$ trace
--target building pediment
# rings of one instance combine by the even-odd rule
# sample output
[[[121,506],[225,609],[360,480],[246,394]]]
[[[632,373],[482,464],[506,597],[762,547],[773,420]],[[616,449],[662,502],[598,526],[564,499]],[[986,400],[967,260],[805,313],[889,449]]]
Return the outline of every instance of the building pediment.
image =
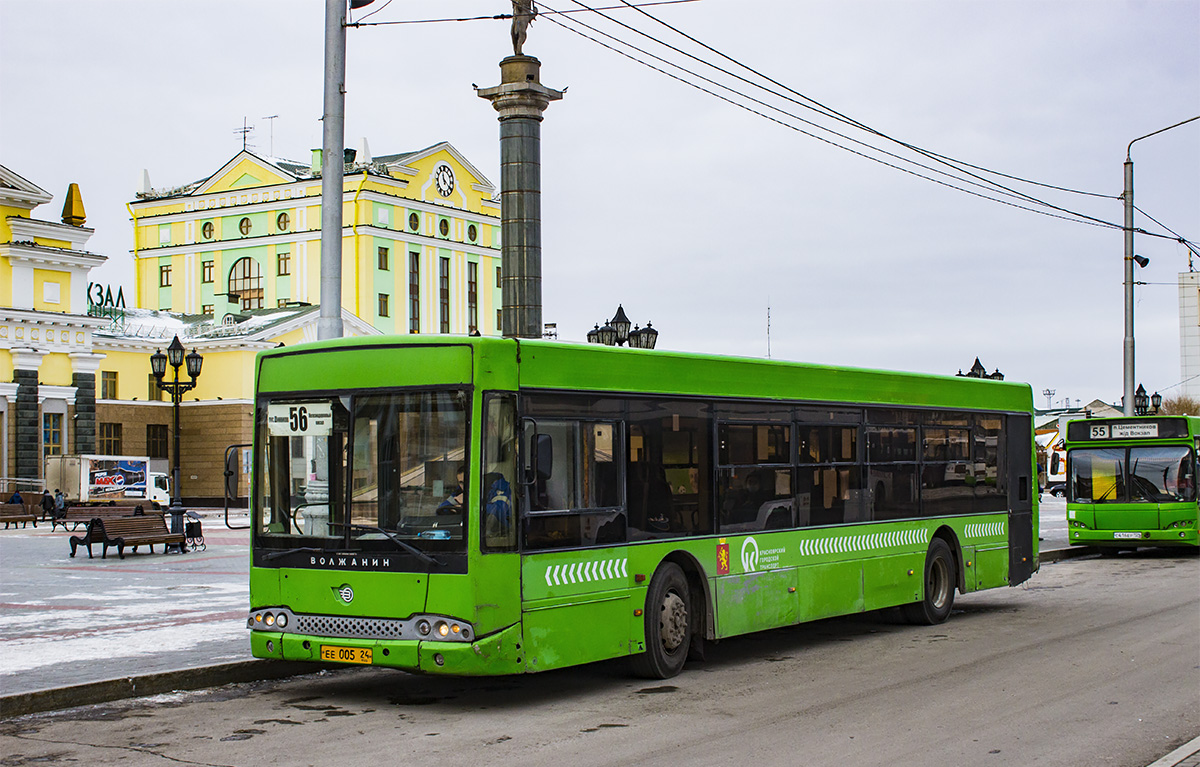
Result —
[[[464,155],[448,142],[442,142],[408,154],[377,157],[374,161],[383,163],[390,174],[410,177],[410,187],[419,190],[420,198],[433,202],[448,200],[466,207],[464,197],[477,195],[487,200],[496,193],[496,188]],[[446,190],[445,180],[438,177],[439,168],[444,165],[450,167],[453,175],[453,189],[449,195],[440,194]],[[443,184],[439,190],[439,180]]]
[[[26,210],[31,210],[38,205],[48,202],[52,199],[52,195],[28,180],[4,166],[0,164],[0,205]]]
[[[299,177],[279,166],[244,149],[236,155],[220,169],[188,194],[195,195],[247,188],[289,183],[296,181]]]

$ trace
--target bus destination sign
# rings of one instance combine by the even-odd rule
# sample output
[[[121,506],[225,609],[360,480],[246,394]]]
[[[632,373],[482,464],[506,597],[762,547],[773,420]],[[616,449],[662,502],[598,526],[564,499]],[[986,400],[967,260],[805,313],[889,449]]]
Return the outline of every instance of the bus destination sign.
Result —
[[[329,401],[300,403],[270,404],[267,412],[268,433],[272,436],[330,436],[333,430],[333,418],[332,405]]]
[[[1094,439],[1140,439],[1155,438],[1159,437],[1158,423],[1154,422],[1146,423],[1127,423],[1095,424],[1090,427],[1089,438]]]

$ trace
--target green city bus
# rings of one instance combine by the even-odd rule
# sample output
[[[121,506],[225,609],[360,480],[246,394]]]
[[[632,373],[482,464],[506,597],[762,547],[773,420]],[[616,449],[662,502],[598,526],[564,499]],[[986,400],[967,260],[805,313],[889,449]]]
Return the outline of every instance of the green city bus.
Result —
[[[1070,544],[1099,547],[1103,555],[1140,547],[1197,547],[1196,447],[1200,446],[1200,418],[1184,416],[1158,416],[1122,418],[1095,418],[1068,422],[1066,436],[1068,484],[1067,516]]]
[[[257,357],[249,624],[255,657],[370,664],[431,673],[482,675],[534,672],[625,656],[641,676],[667,679],[718,639],[829,617],[898,606],[910,621],[932,625],[947,619],[957,592],[1020,584],[1038,568],[1032,392],[1025,384],[531,340],[414,335],[319,342],[264,352]]]

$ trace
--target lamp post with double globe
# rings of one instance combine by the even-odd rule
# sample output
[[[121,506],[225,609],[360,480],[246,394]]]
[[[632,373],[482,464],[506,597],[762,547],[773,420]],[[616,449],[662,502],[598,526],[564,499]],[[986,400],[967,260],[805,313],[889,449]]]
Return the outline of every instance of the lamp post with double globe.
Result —
[[[184,348],[176,334],[165,354],[159,349],[151,357],[151,367],[158,387],[171,395],[173,405],[174,425],[173,458],[173,467],[169,513],[172,515],[171,532],[180,534],[184,532],[182,517],[184,513],[180,497],[180,405],[183,394],[195,388],[201,371],[203,357],[194,348],[189,354],[184,355]],[[168,364],[174,369],[173,382],[163,382]],[[185,367],[191,381],[180,381],[180,367]]]

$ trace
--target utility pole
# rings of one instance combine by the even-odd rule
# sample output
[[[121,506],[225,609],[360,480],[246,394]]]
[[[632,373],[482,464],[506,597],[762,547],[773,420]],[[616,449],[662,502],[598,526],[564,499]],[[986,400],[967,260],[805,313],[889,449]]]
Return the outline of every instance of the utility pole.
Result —
[[[322,180],[320,306],[317,330],[318,340],[339,338],[344,334],[341,313],[342,232],[344,168],[344,127],[346,24],[347,0],[325,0],[324,90],[321,170]]]
[[[1135,373],[1134,332],[1134,262],[1141,257],[1136,257],[1134,251],[1134,213],[1133,164],[1131,158],[1131,148],[1133,143],[1200,119],[1200,115],[1134,139],[1127,145],[1127,154],[1124,164],[1124,188],[1122,196],[1124,208],[1124,319],[1125,334],[1123,345],[1123,411],[1126,416],[1134,416]],[[1144,267],[1147,259],[1140,259],[1139,263]]]

